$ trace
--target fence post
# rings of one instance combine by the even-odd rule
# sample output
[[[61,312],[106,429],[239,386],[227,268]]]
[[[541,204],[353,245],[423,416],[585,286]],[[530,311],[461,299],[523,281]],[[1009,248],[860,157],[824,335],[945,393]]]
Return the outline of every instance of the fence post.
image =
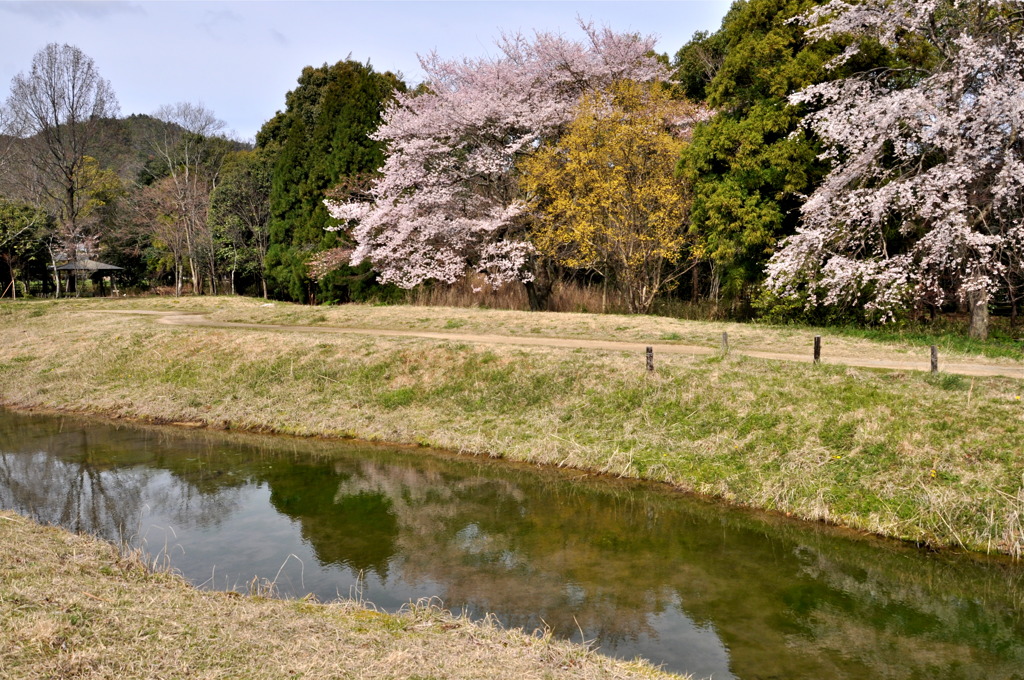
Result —
[[[938,373],[938,353],[937,346],[933,345],[931,347],[931,373],[935,374]]]
[[[721,337],[721,349],[723,354],[729,354],[728,333],[723,331]]]
[[[646,349],[646,365],[647,371],[652,372],[654,371],[654,362],[653,347],[649,346]]]
[[[813,361],[814,364],[819,364],[821,356],[821,336],[814,336]]]

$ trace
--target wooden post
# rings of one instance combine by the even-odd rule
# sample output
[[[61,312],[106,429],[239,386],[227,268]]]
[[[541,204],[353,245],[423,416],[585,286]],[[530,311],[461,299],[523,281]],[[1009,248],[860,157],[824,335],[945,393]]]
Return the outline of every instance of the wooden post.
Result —
[[[646,367],[649,372],[654,372],[654,362],[653,347],[649,346],[646,349]]]
[[[937,346],[932,345],[931,348],[931,373],[935,374],[938,373],[938,353]]]
[[[723,354],[728,354],[729,350],[728,339],[728,333],[723,331],[721,338],[721,348]]]
[[[813,360],[814,364],[819,364],[821,356],[821,336],[814,336]]]

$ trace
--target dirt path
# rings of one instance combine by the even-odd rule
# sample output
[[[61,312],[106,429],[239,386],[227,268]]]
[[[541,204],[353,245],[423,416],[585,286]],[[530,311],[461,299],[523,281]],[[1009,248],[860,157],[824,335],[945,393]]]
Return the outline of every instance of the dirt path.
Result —
[[[689,355],[716,355],[720,349],[704,346],[540,337],[387,329],[377,329],[331,326],[314,326],[214,321],[202,314],[148,310],[103,310],[102,313],[156,316],[156,322],[167,325],[225,329],[236,328],[249,330],[337,334],[380,337],[399,337],[422,338],[453,342],[573,349],[587,349],[628,352],[642,354],[648,346],[652,346],[656,357],[660,354]],[[908,371],[930,371],[930,358],[926,348],[921,348],[921,359],[913,361],[823,355],[821,362],[826,364]],[[940,359],[941,372],[972,376],[1000,376],[1024,380],[1024,366],[989,365],[966,362],[944,362]],[[761,359],[810,363],[814,360],[810,354],[795,354],[732,349],[733,354]]]

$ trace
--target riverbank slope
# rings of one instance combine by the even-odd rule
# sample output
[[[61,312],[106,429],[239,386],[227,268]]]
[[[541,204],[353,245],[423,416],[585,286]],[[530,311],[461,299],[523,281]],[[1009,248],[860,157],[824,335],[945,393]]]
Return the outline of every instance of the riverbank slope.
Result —
[[[503,629],[491,622],[474,623],[424,604],[397,614],[378,613],[352,601],[324,604],[197,590],[174,574],[148,569],[138,558],[123,556],[115,547],[98,539],[39,525],[11,513],[0,512],[0,637],[0,674],[10,680],[51,677],[128,678],[371,678],[375,680],[418,678],[548,678],[669,679],[680,677],[659,672],[646,663],[610,659],[570,643]]]
[[[45,408],[141,419],[312,436],[351,437],[414,444],[657,481],[742,504],[845,525],[911,541],[1020,555],[1024,546],[1024,383],[1013,377],[942,374],[787,362],[741,356],[743,351],[809,352],[811,332],[728,324],[705,324],[652,317],[572,314],[533,314],[464,309],[356,306],[315,308],[235,298],[195,298],[178,300],[24,302],[0,305],[0,403],[17,408]],[[825,338],[826,355],[916,361],[921,348],[884,345],[859,339]],[[171,326],[155,317],[118,313],[135,309],[196,312],[220,323],[277,324],[288,328]],[[677,346],[678,351],[658,351],[654,373],[647,373],[640,351],[588,347],[586,339]],[[340,333],[341,328],[409,330],[450,334],[449,338]],[[953,358],[1002,368],[1012,375],[1023,367],[1009,359]],[[517,344],[511,336],[572,339],[561,346]],[[729,331],[731,354],[716,351],[722,330]],[[506,336],[501,342],[478,340],[479,335]]]

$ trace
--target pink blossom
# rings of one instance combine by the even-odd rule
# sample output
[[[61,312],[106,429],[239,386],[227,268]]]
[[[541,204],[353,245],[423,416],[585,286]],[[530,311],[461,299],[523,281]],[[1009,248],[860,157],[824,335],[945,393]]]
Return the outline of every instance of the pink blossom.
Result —
[[[381,280],[408,288],[428,279],[453,282],[470,270],[484,272],[493,286],[511,280],[529,281],[533,277],[528,264],[534,251],[526,238],[526,213],[517,188],[515,166],[520,157],[533,151],[542,141],[556,135],[567,124],[581,96],[623,77],[643,81],[667,77],[664,67],[650,55],[655,40],[582,25],[588,40],[579,43],[554,34],[538,33],[530,41],[521,34],[506,35],[497,43],[501,54],[495,58],[446,60],[433,53],[420,59],[427,76],[427,92],[399,94],[384,115],[384,123],[372,136],[387,145],[388,157],[371,192],[372,204],[343,204],[327,200],[328,209],[355,238],[352,264],[370,259]]]

